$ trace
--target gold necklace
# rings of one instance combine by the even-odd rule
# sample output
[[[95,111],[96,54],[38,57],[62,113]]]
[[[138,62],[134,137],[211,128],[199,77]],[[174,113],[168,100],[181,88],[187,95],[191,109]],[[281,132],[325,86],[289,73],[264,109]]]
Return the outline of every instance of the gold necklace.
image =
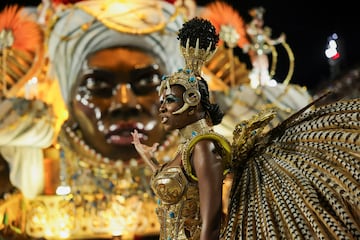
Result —
[[[75,131],[66,123],[64,123],[61,130],[59,135],[60,143],[66,152],[67,156],[69,156],[75,160],[77,160],[80,167],[92,169],[96,175],[106,178],[112,177],[114,173],[118,175],[122,175],[125,171],[124,170],[130,167],[139,167],[142,163],[141,159],[137,159],[133,158],[128,161],[124,161],[123,159],[112,159],[105,157],[101,154],[97,152],[86,143],[82,137],[80,131]],[[175,146],[178,146],[178,131],[174,131],[166,136],[166,138],[158,148],[158,150],[156,154],[156,158],[161,162],[165,162],[169,161],[172,157],[168,154],[171,153]]]
[[[193,138],[201,134],[208,133],[212,131],[212,130],[208,125],[206,122],[206,119],[201,119],[189,125],[188,125],[182,129],[179,130],[179,134],[181,138],[180,141],[180,143],[177,149],[175,156],[180,153],[184,150],[184,146]]]
[[[211,129],[208,125],[206,121],[206,119],[201,119],[189,125],[188,125],[182,129],[179,130],[180,135],[182,139],[181,140],[182,143],[184,143],[190,140],[196,136],[202,134],[207,133],[211,131]]]

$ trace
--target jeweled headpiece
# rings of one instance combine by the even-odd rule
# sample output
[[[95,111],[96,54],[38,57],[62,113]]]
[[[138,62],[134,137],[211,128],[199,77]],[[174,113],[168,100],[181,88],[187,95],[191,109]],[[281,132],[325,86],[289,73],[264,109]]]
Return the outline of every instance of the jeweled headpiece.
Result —
[[[184,105],[177,111],[172,114],[179,114],[183,112],[191,106],[195,106],[200,103],[201,95],[198,89],[198,78],[201,78],[201,70],[204,64],[212,57],[215,52],[219,37],[214,26],[207,20],[196,17],[184,23],[182,28],[179,31],[178,38],[180,41],[180,49],[185,61],[185,68],[181,69],[169,76],[164,76],[159,91],[160,96],[164,90],[170,91],[170,85],[182,85],[186,90],[183,95]]]

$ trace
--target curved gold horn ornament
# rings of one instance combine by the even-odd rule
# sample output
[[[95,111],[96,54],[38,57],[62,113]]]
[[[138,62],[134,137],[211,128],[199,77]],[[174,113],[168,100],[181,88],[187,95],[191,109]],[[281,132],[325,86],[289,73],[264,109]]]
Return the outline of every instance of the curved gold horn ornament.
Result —
[[[183,106],[178,110],[172,113],[174,115],[180,114],[187,110],[190,106],[190,105],[185,102]]]
[[[187,90],[183,93],[184,104],[180,109],[172,113],[173,115],[180,114],[187,110],[190,106],[195,106],[199,104],[201,99],[201,95],[199,91],[196,89],[192,88]]]

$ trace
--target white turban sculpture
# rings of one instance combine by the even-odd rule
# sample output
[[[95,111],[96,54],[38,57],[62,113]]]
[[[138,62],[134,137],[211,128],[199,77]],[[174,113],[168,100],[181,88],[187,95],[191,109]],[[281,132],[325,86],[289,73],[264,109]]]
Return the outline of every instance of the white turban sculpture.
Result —
[[[70,98],[71,90],[86,59],[90,54],[103,49],[122,46],[139,48],[151,53],[158,57],[166,67],[167,73],[173,72],[183,65],[183,60],[180,55],[178,43],[176,38],[178,29],[180,29],[183,23],[183,19],[180,15],[176,16],[176,10],[173,5],[164,1],[154,0],[110,1],[111,5],[107,5],[107,1],[100,1],[95,0],[78,2],[71,8],[61,12],[59,17],[54,26],[49,39],[49,56],[52,63],[55,76],[58,80],[65,103],[70,103]]]
[[[52,113],[51,109],[43,102],[39,100],[29,100],[22,98],[9,98],[0,102],[0,153],[9,164],[10,172],[10,180],[13,185],[19,188],[24,196],[28,198],[33,198],[42,193],[44,186],[43,149],[51,145],[54,135]]]

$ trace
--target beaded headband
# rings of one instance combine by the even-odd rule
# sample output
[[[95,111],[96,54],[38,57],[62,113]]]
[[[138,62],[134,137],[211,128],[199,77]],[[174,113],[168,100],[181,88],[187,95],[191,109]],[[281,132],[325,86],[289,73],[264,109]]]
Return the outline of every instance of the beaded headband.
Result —
[[[216,46],[219,40],[219,37],[214,26],[207,20],[196,17],[184,23],[182,28],[179,31],[178,38],[180,41],[180,49],[185,61],[185,68],[181,69],[169,76],[163,76],[159,91],[159,95],[161,95],[165,89],[167,94],[170,93],[170,85],[182,85],[186,90],[183,95],[184,105],[177,111],[173,112],[173,114],[179,114],[185,111],[191,106],[195,106],[200,103],[201,95],[198,88],[198,79],[201,79],[201,71],[204,64],[212,57],[216,50]]]

